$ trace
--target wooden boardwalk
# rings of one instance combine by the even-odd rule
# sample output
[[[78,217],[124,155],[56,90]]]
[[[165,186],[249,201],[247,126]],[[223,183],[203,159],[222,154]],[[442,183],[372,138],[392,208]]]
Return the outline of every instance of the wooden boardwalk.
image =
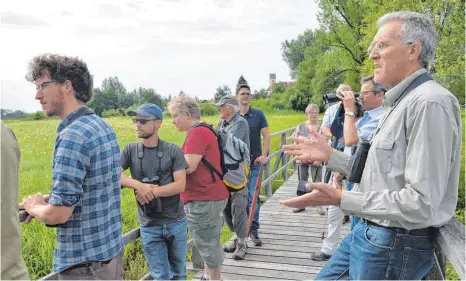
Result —
[[[315,208],[307,208],[305,212],[297,213],[292,213],[292,209],[280,205],[279,200],[295,197],[298,183],[297,172],[285,182],[261,208],[260,217],[260,236],[263,242],[262,246],[256,247],[248,240],[248,253],[243,261],[232,260],[232,254],[227,253],[222,270],[224,280],[306,280],[313,279],[326,262],[315,261],[310,258],[311,253],[320,250],[322,243],[322,233],[325,216],[317,213]],[[342,237],[349,232],[349,222],[343,226]]]

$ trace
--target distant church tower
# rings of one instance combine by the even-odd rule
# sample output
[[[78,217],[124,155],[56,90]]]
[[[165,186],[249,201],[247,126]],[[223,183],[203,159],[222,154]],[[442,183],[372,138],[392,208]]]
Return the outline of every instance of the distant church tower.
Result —
[[[269,86],[270,86],[276,83],[276,74],[274,73],[270,73],[269,76]]]

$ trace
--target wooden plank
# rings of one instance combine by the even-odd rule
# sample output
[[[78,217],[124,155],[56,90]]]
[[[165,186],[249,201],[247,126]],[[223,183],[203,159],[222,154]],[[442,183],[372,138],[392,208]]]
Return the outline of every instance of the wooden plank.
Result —
[[[321,249],[322,243],[317,242],[311,243],[313,242],[308,242],[309,244],[312,243],[311,245],[306,247],[289,245],[283,245],[277,244],[273,241],[267,240],[267,243],[263,243],[260,247],[261,249],[274,250],[279,250],[293,252],[302,252],[307,253],[317,251]],[[250,240],[251,244],[251,245],[253,244]]]
[[[322,267],[328,262],[326,261],[315,261],[310,259],[310,252],[308,258],[304,258],[284,257],[275,256],[261,255],[248,253],[245,258],[245,260],[256,261],[260,261],[272,263],[288,264],[295,265],[311,266],[318,267]],[[228,253],[225,258],[232,259],[233,259],[232,254]]]
[[[270,277],[258,276],[250,275],[238,274],[222,273],[222,279],[225,280],[272,280],[276,280],[276,278]],[[283,280],[295,280],[293,279],[287,279],[283,278]]]
[[[287,237],[285,236],[281,236],[283,237],[279,237],[267,238],[267,244],[283,245],[284,246],[293,246],[305,248],[308,247],[314,247],[318,246],[322,244],[322,239],[318,238],[316,239],[313,237],[308,237],[308,239],[304,240],[299,240],[295,241],[284,239]],[[261,247],[265,246],[266,244],[263,244]],[[281,238],[283,239],[278,239]]]
[[[296,258],[307,259],[310,265],[311,258],[310,260],[310,254],[312,253],[297,252],[277,251],[273,250],[261,249],[261,247],[249,247],[248,250],[248,254],[261,255],[265,256],[282,257],[287,257]]]
[[[236,266],[246,268],[269,269],[274,270],[278,270],[284,272],[307,273],[312,273],[316,274],[320,271],[320,267],[304,266],[297,265],[281,264],[271,264],[267,262],[254,261],[246,260],[239,260],[225,259],[223,264],[227,266],[231,265],[232,266]]]
[[[303,239],[302,237],[298,236],[279,235],[273,234],[261,233],[260,235],[261,239],[262,239],[268,243],[301,243],[299,242],[306,243],[320,243],[323,241],[321,237],[314,237],[310,236],[306,238]],[[277,240],[280,239],[282,240]],[[279,241],[281,242],[276,242]]]
[[[270,229],[262,228],[258,231],[261,237],[263,233],[272,234],[282,234],[291,236],[306,237],[310,237],[308,236],[315,237],[321,237],[322,232],[305,233],[297,231],[289,231],[284,229],[282,230]],[[346,234],[342,232],[340,236],[340,238],[343,238]]]
[[[275,221],[261,220],[260,223],[261,226],[264,225],[285,226],[283,227],[298,227],[302,226],[304,222],[299,222],[292,221],[294,222],[284,221]],[[324,222],[324,219],[320,220],[316,220],[312,219],[313,222],[316,223],[321,223],[323,226]]]
[[[222,272],[225,273],[234,275],[248,273],[248,275],[262,277],[267,277],[275,279],[295,280],[306,280],[313,279],[316,274],[306,273],[284,271],[267,269],[257,268],[247,268],[240,266],[239,267],[235,266],[228,266],[222,268]],[[237,280],[237,278],[234,279]]]
[[[276,225],[269,223],[260,224],[260,229],[264,228],[271,229],[277,229],[281,230],[282,229],[302,231],[311,231],[314,229],[323,229],[324,225],[324,221],[320,222],[309,221],[311,222],[303,223],[300,225]],[[350,222],[343,224],[342,227],[345,231],[350,229]],[[328,224],[325,225],[328,226]]]

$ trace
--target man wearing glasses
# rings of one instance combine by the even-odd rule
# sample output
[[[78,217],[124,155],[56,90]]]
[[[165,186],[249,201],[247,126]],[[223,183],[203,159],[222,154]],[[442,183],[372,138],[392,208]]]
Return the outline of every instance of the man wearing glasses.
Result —
[[[27,224],[33,217],[48,225],[57,227],[57,245],[55,249],[53,270],[58,273],[59,280],[80,280],[94,278],[104,280],[123,280],[123,248],[120,195],[120,165],[119,146],[113,129],[102,119],[84,106],[92,97],[93,87],[93,79],[85,63],[77,58],[50,54],[44,54],[33,58],[29,65],[29,72],[25,79],[36,84],[37,91],[35,98],[40,101],[45,114],[49,116],[56,116],[62,119],[57,129],[52,168],[52,186],[50,194],[45,196],[38,194],[26,198],[20,205],[30,215],[26,221]]]
[[[339,205],[344,213],[361,217],[360,221],[342,241],[332,257],[315,279],[322,280],[348,279],[353,280],[419,280],[427,274],[434,263],[434,253],[440,228],[453,217],[457,205],[460,168],[462,129],[460,105],[455,96],[432,78],[425,70],[434,57],[438,39],[432,20],[423,14],[407,11],[388,13],[378,20],[378,29],[369,52],[369,57],[374,63],[374,80],[389,87],[384,99],[384,105],[387,109],[373,135],[358,188],[351,191],[340,191],[323,184],[310,184],[316,192],[294,199],[282,201],[281,204],[294,207],[302,205]],[[298,159],[307,159],[327,161],[330,168],[345,174],[349,172],[348,166],[351,156],[331,149],[319,135],[314,134],[311,139],[298,141],[298,145],[284,145],[287,154],[297,155]]]
[[[383,103],[384,93],[388,90],[385,86],[377,83],[373,80],[374,76],[370,76],[361,79],[361,91],[360,98],[362,103],[362,107],[365,111],[363,116],[357,120],[355,95],[351,90],[347,91],[340,91],[338,96],[342,101],[345,109],[344,130],[344,143],[345,145],[344,152],[348,154],[352,154],[352,147],[362,141],[370,141],[370,137],[376,128],[384,110],[382,105]],[[311,259],[320,261],[329,259],[337,248],[341,235],[342,223],[345,215],[338,206],[330,205],[328,211],[328,235],[323,241],[321,250],[312,254]],[[334,172],[334,180],[337,186],[341,189],[342,184],[341,174]],[[352,216],[351,225],[351,230],[359,220],[359,217]],[[352,190],[352,186],[349,182],[346,186],[346,190]]]
[[[251,166],[250,168],[251,174],[248,185],[248,214],[250,214],[250,208],[252,203],[256,181],[259,175],[260,165],[266,163],[270,145],[270,134],[267,121],[264,114],[261,110],[250,107],[250,97],[251,93],[249,85],[239,85],[236,92],[236,98],[239,104],[239,114],[245,118],[249,125],[250,135],[250,144]],[[258,234],[259,226],[259,219],[260,201],[258,196],[254,216],[254,217],[250,232],[249,237],[255,246],[261,246],[262,242]],[[263,138],[263,147],[261,144],[261,134]]]
[[[180,193],[185,190],[186,180],[186,169],[188,165],[180,148],[159,138],[159,131],[163,118],[162,110],[156,104],[143,104],[137,109],[127,114],[135,117],[132,122],[135,124],[136,134],[142,142],[131,143],[125,146],[121,153],[121,181],[123,186],[133,189],[138,205],[137,217],[140,224],[140,233],[145,255],[152,277],[156,280],[186,280],[187,222],[183,205],[180,199]],[[131,178],[125,175],[124,171],[129,168],[131,173]]]

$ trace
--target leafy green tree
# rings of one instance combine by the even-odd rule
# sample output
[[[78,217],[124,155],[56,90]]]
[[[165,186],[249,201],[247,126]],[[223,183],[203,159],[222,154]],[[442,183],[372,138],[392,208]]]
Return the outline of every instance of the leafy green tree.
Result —
[[[290,75],[292,79],[296,79],[298,75],[298,64],[306,60],[305,53],[306,49],[313,44],[315,38],[315,34],[311,29],[307,29],[295,39],[290,40],[286,40],[281,43],[282,56],[283,60],[287,63],[290,70]]]
[[[229,87],[230,86],[225,85],[221,85],[223,86],[219,86],[216,90],[216,92],[214,96],[214,101],[217,102],[224,96],[229,95],[233,94],[232,93]]]
[[[238,80],[236,87],[237,89],[239,85],[248,85],[248,84],[247,80],[242,76],[244,75],[241,75]]]
[[[266,89],[264,88],[259,89],[261,90],[255,90],[253,95],[252,93],[252,99],[267,98],[268,94]]]

